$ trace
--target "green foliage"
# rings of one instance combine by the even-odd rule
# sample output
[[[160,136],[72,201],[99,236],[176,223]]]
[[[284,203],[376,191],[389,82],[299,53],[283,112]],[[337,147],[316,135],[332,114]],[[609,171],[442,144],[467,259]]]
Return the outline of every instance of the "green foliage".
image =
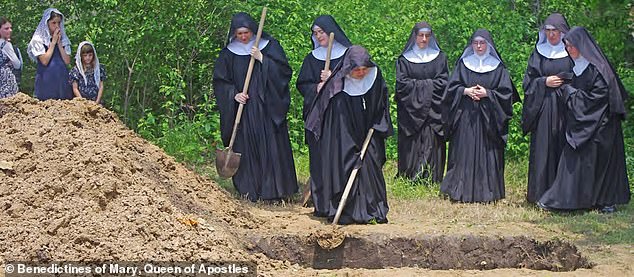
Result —
[[[295,72],[291,81],[291,107],[288,115],[291,144],[296,154],[306,154],[302,115],[302,98],[294,86],[301,63],[311,49],[310,30],[313,19],[322,14],[332,14],[352,41],[367,48],[381,69],[392,94],[395,83],[395,62],[408,38],[412,26],[419,21],[428,21],[433,27],[442,49],[448,54],[450,71],[476,28],[489,28],[519,92],[528,57],[534,46],[538,26],[552,11],[565,14],[570,24],[586,26],[618,70],[627,88],[634,92],[634,74],[631,68],[634,45],[630,34],[634,21],[628,13],[632,7],[630,1],[568,0],[543,1],[535,0],[485,0],[463,1],[452,0],[406,1],[383,0],[371,1],[353,0],[341,1],[259,0],[255,1],[201,0],[182,1],[170,0],[97,0],[89,1],[55,0],[44,1],[27,0],[23,1],[6,1],[0,4],[0,10],[13,21],[14,41],[26,54],[26,47],[44,9],[53,5],[66,15],[66,29],[74,48],[83,40],[92,40],[109,76],[104,96],[107,106],[119,113],[126,123],[144,136],[160,145],[172,145],[176,156],[183,155],[184,160],[200,160],[204,153],[192,154],[197,151],[207,151],[220,141],[218,116],[211,90],[213,66],[215,58],[224,45],[231,15],[239,11],[247,11],[257,20],[264,5],[269,9],[264,29],[280,41]],[[522,134],[519,126],[521,106],[518,102],[514,108],[515,115],[511,122],[507,152],[509,159],[523,159],[527,156],[529,137]],[[632,145],[632,121],[624,123],[629,175],[633,179]],[[35,63],[26,62],[21,90],[28,92],[33,90]],[[395,135],[387,143],[388,158],[395,159],[397,151]],[[391,114],[396,127],[396,102],[390,101]],[[182,146],[188,150],[175,149]]]
[[[471,34],[478,28],[487,28],[492,33],[497,47],[511,73],[513,80],[521,95],[521,85],[528,57],[534,48],[538,28],[543,20],[552,12],[563,12],[567,17],[570,24],[587,26],[597,39],[607,44],[604,50],[612,61],[620,61],[614,65],[620,68],[627,66],[623,58],[625,54],[625,38],[630,38],[627,29],[627,8],[630,4],[625,1],[611,1],[607,4],[601,1],[498,1],[488,0],[466,1],[443,1],[437,0],[414,2],[382,0],[369,2],[360,0],[340,1],[314,1],[309,5],[290,0],[272,0],[268,1],[249,1],[241,3],[235,10],[248,10],[256,19],[262,6],[266,5],[269,9],[265,30],[281,41],[293,69],[299,69],[303,58],[311,51],[310,30],[313,19],[322,14],[332,14],[353,43],[365,46],[381,69],[392,94],[395,83],[395,62],[408,38],[412,25],[421,20],[430,22],[442,48],[448,55],[451,70],[464,49]],[[519,159],[527,157],[530,136],[523,136],[520,126],[521,104],[515,104],[514,109],[515,115],[511,122],[507,152],[509,159]],[[291,138],[295,151],[298,144],[303,148],[303,123],[301,119],[302,96],[293,88],[291,109],[289,115]],[[396,135],[388,140],[386,148],[389,159],[395,159],[397,151]],[[389,107],[396,128],[396,103],[392,100]],[[295,83],[296,73],[291,83]]]

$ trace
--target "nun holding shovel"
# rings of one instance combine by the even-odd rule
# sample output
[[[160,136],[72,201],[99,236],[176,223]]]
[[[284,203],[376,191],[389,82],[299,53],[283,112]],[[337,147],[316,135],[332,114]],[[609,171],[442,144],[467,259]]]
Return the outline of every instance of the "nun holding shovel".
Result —
[[[305,57],[298,76],[296,86],[298,90],[304,98],[303,104],[303,120],[305,121],[316,96],[330,75],[332,70],[340,62],[348,47],[352,45],[350,41],[331,15],[323,15],[316,18],[311,27],[311,38],[313,50]],[[329,203],[329,199],[318,198],[319,196],[329,194],[325,187],[320,184],[319,175],[312,172],[321,172],[318,161],[320,153],[316,146],[316,142],[310,131],[305,130],[305,141],[308,146],[309,151],[311,176],[309,183],[309,190],[305,191],[303,203],[304,206],[310,199],[314,205],[314,216],[326,217]]]
[[[215,64],[213,80],[214,93],[220,113],[220,124],[222,140],[227,149],[217,151],[216,161],[219,175],[226,178],[231,177],[235,187],[242,197],[254,202],[260,200],[281,200],[289,197],[298,191],[298,187],[286,118],[290,102],[289,83],[292,73],[284,51],[277,40],[261,30],[265,14],[264,9],[259,27],[248,13],[238,13],[232,17],[227,46],[222,49]]]
[[[311,172],[311,176],[318,173],[323,186],[328,188],[321,191],[330,193],[318,197],[328,199],[328,219],[340,224],[365,223],[387,223],[388,207],[386,193],[386,185],[382,170],[385,160],[385,139],[393,133],[389,112],[388,91],[380,70],[370,59],[369,53],[361,46],[354,45],[349,48],[316,98],[307,117],[306,128],[314,135],[320,154],[319,164],[320,172]]]

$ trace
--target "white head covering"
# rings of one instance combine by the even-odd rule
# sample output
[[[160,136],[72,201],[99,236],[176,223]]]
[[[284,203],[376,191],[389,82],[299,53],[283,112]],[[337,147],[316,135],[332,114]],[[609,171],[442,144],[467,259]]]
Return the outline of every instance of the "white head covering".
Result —
[[[616,71],[607,58],[596,41],[591,35],[585,27],[573,27],[567,34],[565,40],[579,51],[580,57],[574,60],[575,65],[573,70],[577,76],[581,75],[588,65],[586,64],[592,64],[608,84],[609,104],[609,109],[610,113],[619,117],[622,121],[627,113],[626,102],[628,98],[628,93],[623,84]]]
[[[322,61],[326,61],[326,55],[328,52],[328,47],[321,46],[313,34],[310,38],[313,40],[313,45],[316,45],[315,49],[313,49],[312,53],[314,58]],[[334,60],[339,58],[345,54],[348,48],[344,46],[336,40],[332,42],[332,52],[330,52],[330,58]]]
[[[311,35],[311,38],[315,47],[313,51],[312,50],[312,55],[317,59],[322,61],[326,61],[327,51],[327,47],[321,46],[314,35]],[[344,55],[347,49],[345,46],[335,40],[334,39],[333,43],[331,55],[331,59],[335,59],[339,58]],[[313,26],[313,30],[319,26]]]
[[[539,40],[536,48],[539,54],[547,58],[552,59],[556,59],[563,58],[569,56],[565,49],[565,46],[562,40],[565,34],[562,30],[560,40],[556,45],[552,45],[548,40],[544,30],[547,28],[551,29],[555,27],[551,25],[545,25],[539,32]]]
[[[312,55],[318,60],[325,61],[327,54],[327,48],[320,45],[314,34],[315,28],[320,28],[326,34],[334,33],[334,38],[331,55],[331,59],[337,59],[344,55],[346,51],[352,44],[339,25],[331,15],[321,15],[315,19],[311,27],[311,38],[313,45]]]
[[[413,63],[426,63],[434,60],[440,53],[440,49],[434,35],[430,35],[429,42],[427,47],[423,49],[419,48],[415,41],[403,55],[407,60]],[[423,27],[424,28],[419,28],[416,34],[423,32],[431,32],[431,28]]]
[[[249,42],[245,44],[236,39],[235,40],[235,36],[230,39],[230,43],[226,47],[233,53],[237,55],[250,55],[252,47],[254,46],[255,40],[255,36],[254,34]],[[259,42],[258,48],[261,50],[265,48],[269,42],[269,40],[264,38],[261,38]]]
[[[250,55],[252,47],[255,43],[255,40],[258,29],[258,25],[255,21],[249,14],[242,12],[236,14],[232,16],[229,32],[227,38],[227,49],[233,53],[240,56]],[[251,37],[250,41],[245,44],[236,39],[236,31],[240,28],[246,28],[250,30],[253,34]],[[258,47],[261,51],[268,45],[269,41],[272,37],[266,32],[262,31],[261,37],[259,43]]]
[[[37,61],[36,57],[42,54],[46,51],[43,46],[49,47],[52,38],[48,26],[48,20],[50,19],[52,11],[58,14],[63,18],[60,22],[61,42],[65,49],[68,55],[70,52],[70,41],[67,36],[65,32],[64,23],[64,15],[58,10],[54,8],[47,8],[44,12],[41,20],[32,37],[27,49],[27,52],[29,56],[33,61]]]
[[[476,36],[473,40],[482,40],[486,41],[487,45],[486,53],[479,55],[474,51],[473,46],[466,47],[461,57],[464,64],[469,70],[480,73],[484,73],[492,71],[496,69],[500,63],[501,60],[497,54],[494,47],[489,41],[484,38],[480,36]]]
[[[566,52],[564,42],[563,44],[563,39],[565,35],[569,30],[569,28],[565,18],[562,14],[557,13],[553,13],[547,18],[538,33],[538,39],[536,45],[536,49],[538,53],[544,57],[551,59],[557,59],[567,57],[568,53]],[[560,41],[555,45],[550,44],[547,38],[546,33],[546,29],[555,29],[561,31]]]
[[[348,73],[345,77],[344,86],[343,91],[347,94],[351,96],[358,96],[363,95],[368,92],[371,87],[373,86],[377,76],[378,71],[376,66],[370,67],[369,68],[368,74],[361,79],[357,79],[353,78]]]
[[[590,63],[587,59],[580,55],[579,56],[577,59],[573,59],[574,64],[573,71],[574,72],[576,76],[580,76],[585,70],[589,64]]]
[[[99,60],[97,56],[96,49],[93,44],[88,41],[84,41],[79,44],[75,57],[75,63],[78,70],[81,75],[84,79],[84,81],[87,85],[87,79],[81,57],[81,48],[85,45],[89,45],[93,48],[94,60],[93,77],[97,86],[99,86],[100,80],[100,65]],[[92,76],[87,76],[90,77]]]

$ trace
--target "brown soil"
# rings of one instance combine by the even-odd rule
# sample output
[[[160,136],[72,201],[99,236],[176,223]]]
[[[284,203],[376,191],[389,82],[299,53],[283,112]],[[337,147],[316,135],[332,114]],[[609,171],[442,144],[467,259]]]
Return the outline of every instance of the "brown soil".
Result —
[[[24,94],[0,101],[0,161],[8,164],[0,172],[0,260],[68,261],[113,260],[133,261],[138,260],[223,260],[258,261],[266,267],[266,262],[242,249],[241,242],[227,230],[235,228],[247,229],[257,227],[259,220],[243,209],[240,204],[212,182],[193,173],[165,154],[157,147],[140,138],[121,123],[115,114],[90,102],[81,100],[40,102]]]
[[[427,222],[424,218],[413,219],[397,211],[407,205],[392,204],[390,223],[382,225],[346,226],[333,235],[331,225],[310,215],[311,209],[297,205],[275,206],[255,205],[236,200],[213,182],[192,172],[125,127],[112,112],[85,100],[39,102],[24,94],[12,98],[0,100],[0,223],[0,262],[15,260],[46,261],[146,260],[161,261],[257,261],[259,274],[288,276],[345,275],[353,276],[472,275],[553,275],[553,272],[516,269],[433,271],[418,268],[317,270],[304,267],[290,258],[282,262],[265,256],[257,239],[287,237],[300,239],[295,245],[278,246],[283,252],[292,249],[305,253],[299,246],[318,241],[337,244],[337,238],[357,238],[382,236],[391,241],[424,235],[441,236],[485,235],[491,237],[528,235],[542,242],[553,237],[530,225],[496,223],[473,227],[452,223]],[[595,267],[562,274],[581,275],[621,275],[632,274],[632,248],[593,249],[589,246],[584,249],[591,254],[591,261],[598,261]],[[480,262],[481,269],[490,268]]]
[[[317,269],[365,268],[370,269],[411,267],[427,268],[436,270],[463,269],[486,270],[500,268],[525,268],[539,270],[562,271],[573,271],[580,268],[591,268],[592,264],[579,254],[575,246],[565,242],[557,241],[542,243],[523,236],[515,237],[467,236],[444,236],[390,237],[385,235],[369,234],[368,235],[348,237],[337,247],[330,248],[330,244],[325,248],[320,244],[315,244],[314,239],[308,239],[304,236],[279,235],[271,237],[250,237],[258,250],[275,259],[286,260]]]

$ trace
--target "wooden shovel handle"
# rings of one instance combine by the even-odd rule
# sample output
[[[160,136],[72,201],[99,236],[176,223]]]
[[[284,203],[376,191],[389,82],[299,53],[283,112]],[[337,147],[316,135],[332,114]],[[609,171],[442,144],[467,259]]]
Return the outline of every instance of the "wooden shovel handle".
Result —
[[[331,58],[331,53],[333,45],[334,39],[334,34],[332,31],[329,35],[329,39],[328,44],[326,58],[325,63],[324,70],[329,70]]]
[[[237,129],[239,124],[241,120],[242,113],[244,108],[244,104],[240,103],[238,109],[235,120],[229,145],[228,148],[232,149],[235,139],[237,133]],[[242,92],[248,95],[248,90],[255,62],[255,57],[251,56]],[[267,8],[264,6],[261,16],[254,45],[255,47],[259,47],[259,43],[261,36],[264,23],[266,15]]]
[[[348,180],[341,199],[334,219],[331,225],[337,225],[348,197],[350,190],[358,172],[359,168],[354,168]],[[374,129],[371,128],[368,133],[363,144],[360,156],[362,162],[366,152],[366,151],[373,135]]]

